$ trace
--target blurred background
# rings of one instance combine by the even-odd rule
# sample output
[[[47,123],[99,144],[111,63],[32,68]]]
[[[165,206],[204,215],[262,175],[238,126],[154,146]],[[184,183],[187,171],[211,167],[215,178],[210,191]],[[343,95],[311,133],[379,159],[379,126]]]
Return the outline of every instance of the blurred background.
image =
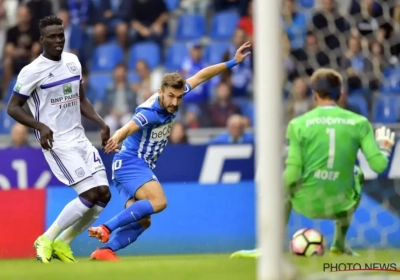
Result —
[[[189,77],[208,65],[232,59],[237,48],[247,40],[253,41],[252,0],[32,0],[28,1],[0,0],[0,54],[1,58],[0,143],[0,189],[11,191],[0,193],[0,211],[13,214],[0,216],[0,224],[11,224],[18,218],[22,226],[31,225],[30,236],[22,242],[17,232],[26,236],[24,229],[1,232],[10,238],[0,238],[0,257],[32,257],[31,243],[54,219],[65,203],[76,195],[73,191],[65,187],[52,175],[31,132],[8,117],[5,110],[19,71],[41,53],[37,21],[47,15],[56,14],[64,20],[66,39],[65,51],[77,54],[83,67],[84,85],[87,96],[113,132],[130,119],[136,107],[158,89],[164,73],[177,71],[185,77]],[[169,202],[168,210],[154,217],[152,228],[132,246],[126,249],[126,254],[227,252],[255,247],[254,217],[254,123],[253,60],[248,60],[200,86],[185,97],[179,116],[171,132],[169,143],[159,161],[155,172],[165,189]],[[281,0],[282,38],[282,64],[285,73],[281,92],[271,92],[267,87],[262,94],[281,94],[285,123],[313,108],[309,83],[309,76],[319,67],[331,67],[343,74],[345,87],[338,105],[365,116],[375,125],[384,124],[399,132],[400,94],[400,0]],[[400,169],[391,167],[400,165],[400,153],[395,149],[390,166],[382,176],[370,171],[362,154],[358,158],[366,176],[365,196],[349,234],[355,248],[400,248],[400,222],[399,217]],[[289,224],[288,237],[301,227],[315,227],[331,239],[334,227],[326,222],[313,221],[294,215]],[[76,255],[87,255],[99,244],[82,235],[73,244]],[[102,214],[99,223],[109,218],[122,208],[118,195],[112,187],[114,196],[110,205]],[[91,141],[100,148],[99,128],[84,118],[83,124]],[[109,177],[112,157],[101,152]],[[15,200],[29,207],[30,213],[18,211]],[[18,246],[11,240],[18,240]]]
[[[41,52],[37,23],[41,17],[51,14],[56,14],[63,19],[67,38],[64,50],[78,55],[83,66],[86,94],[93,104],[114,131],[129,119],[136,107],[157,90],[164,73],[177,71],[188,78],[202,68],[232,58],[237,47],[247,40],[253,41],[252,0],[65,0],[61,1],[39,0],[0,0],[0,27],[1,89],[0,133],[4,135],[2,145],[20,142],[29,145],[37,145],[27,130],[27,140],[10,140],[8,136],[24,139],[22,135],[4,111],[19,71]],[[308,85],[310,75],[319,67],[332,67],[340,71],[345,79],[345,93],[339,103],[343,107],[365,116],[375,123],[385,123],[397,127],[400,104],[400,68],[399,64],[400,44],[400,2],[393,0],[282,0],[282,64],[286,73],[282,83],[282,92],[271,92],[266,89],[264,94],[282,94],[286,121],[310,110],[313,106]],[[200,86],[185,98],[178,120],[169,143],[207,143],[229,126],[228,118],[233,115],[242,115],[241,128],[250,131],[254,123],[253,82],[253,62],[250,58],[244,63]],[[98,145],[97,127],[87,120],[82,120],[90,139]]]

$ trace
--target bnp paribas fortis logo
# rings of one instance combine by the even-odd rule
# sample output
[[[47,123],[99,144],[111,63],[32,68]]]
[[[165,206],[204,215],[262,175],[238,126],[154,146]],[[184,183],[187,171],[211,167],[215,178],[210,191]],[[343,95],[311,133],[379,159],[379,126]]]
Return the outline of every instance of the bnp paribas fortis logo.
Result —
[[[70,83],[66,83],[68,84],[64,84],[63,87],[63,91],[64,95],[68,95],[73,93],[72,91],[72,87]]]

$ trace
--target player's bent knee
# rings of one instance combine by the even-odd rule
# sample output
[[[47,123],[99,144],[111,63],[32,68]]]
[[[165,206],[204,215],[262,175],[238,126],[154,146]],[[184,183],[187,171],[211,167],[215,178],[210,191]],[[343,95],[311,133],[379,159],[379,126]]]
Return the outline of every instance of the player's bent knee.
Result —
[[[144,218],[139,221],[139,223],[144,229],[148,229],[151,225],[151,216],[148,216]]]
[[[161,197],[159,198],[155,198],[150,200],[151,205],[152,204],[154,212],[157,213],[163,211],[167,206],[167,201],[165,197]]]
[[[110,191],[108,186],[99,186],[98,188],[97,186],[98,200],[105,204],[107,204],[111,199],[112,195]]]
[[[78,195],[91,203],[96,204],[98,202],[99,198],[99,197],[98,193],[97,188],[92,188]]]

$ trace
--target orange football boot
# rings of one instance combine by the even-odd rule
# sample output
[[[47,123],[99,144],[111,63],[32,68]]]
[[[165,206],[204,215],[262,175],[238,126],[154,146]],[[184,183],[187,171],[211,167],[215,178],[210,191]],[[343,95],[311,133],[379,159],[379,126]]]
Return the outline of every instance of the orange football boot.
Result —
[[[100,242],[104,243],[108,242],[108,241],[110,237],[110,231],[103,225],[101,225],[97,227],[93,227],[89,228],[88,233],[89,231],[89,237],[97,238]]]
[[[116,253],[109,249],[101,249],[97,248],[91,255],[91,260],[111,261],[117,261],[121,260],[117,257]]]

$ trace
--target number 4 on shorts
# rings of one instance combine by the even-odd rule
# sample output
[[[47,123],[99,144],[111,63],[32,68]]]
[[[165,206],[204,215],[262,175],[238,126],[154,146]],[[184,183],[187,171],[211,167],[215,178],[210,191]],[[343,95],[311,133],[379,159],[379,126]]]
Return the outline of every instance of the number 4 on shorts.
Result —
[[[102,162],[100,158],[101,157],[97,157],[96,155],[96,152],[93,152],[94,160],[94,162],[99,162],[101,165]]]

